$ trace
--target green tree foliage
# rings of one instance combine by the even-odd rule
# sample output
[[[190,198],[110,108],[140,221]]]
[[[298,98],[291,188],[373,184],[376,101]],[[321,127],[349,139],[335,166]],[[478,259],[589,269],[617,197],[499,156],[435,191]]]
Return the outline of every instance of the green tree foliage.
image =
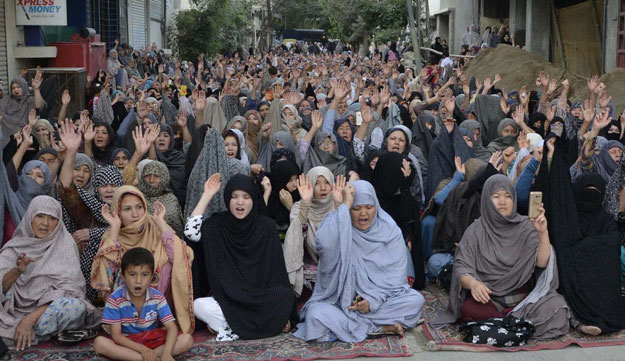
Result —
[[[372,36],[374,36],[381,41],[392,40],[397,38],[405,27],[407,20],[407,16],[405,0],[345,0],[341,1],[329,0],[318,0],[323,2],[325,13],[330,23],[330,34],[335,37],[347,42],[358,44]]]
[[[201,52],[209,56],[235,49],[239,46],[245,46],[243,40],[250,32],[251,19],[249,13],[251,8],[250,0],[192,0],[190,10],[180,12],[175,17],[173,26],[168,29],[169,42],[172,48],[181,59],[196,59]]]

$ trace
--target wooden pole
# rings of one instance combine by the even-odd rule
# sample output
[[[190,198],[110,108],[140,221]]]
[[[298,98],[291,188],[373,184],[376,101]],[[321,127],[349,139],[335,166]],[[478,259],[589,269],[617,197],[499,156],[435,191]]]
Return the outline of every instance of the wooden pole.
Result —
[[[554,29],[559,52],[561,59],[561,66],[564,70],[567,68],[565,54],[560,31],[558,18],[554,2],[554,0],[550,0],[552,19]]]
[[[421,68],[420,44],[417,38],[415,27],[414,8],[413,10],[412,0],[406,0],[406,4],[408,13],[408,17],[410,32],[413,51],[414,56],[415,74],[419,74]],[[418,2],[421,0],[416,0],[419,6]]]

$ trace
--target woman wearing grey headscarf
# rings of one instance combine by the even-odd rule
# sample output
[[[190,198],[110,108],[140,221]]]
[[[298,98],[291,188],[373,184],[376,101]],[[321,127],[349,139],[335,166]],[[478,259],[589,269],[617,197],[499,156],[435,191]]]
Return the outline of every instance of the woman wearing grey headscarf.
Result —
[[[436,326],[453,323],[460,318],[466,321],[481,320],[509,315],[534,322],[535,330],[533,338],[542,340],[555,338],[568,333],[571,314],[564,298],[557,293],[558,277],[555,253],[550,243],[548,230],[543,208],[538,218],[530,219],[517,213],[517,200],[514,185],[510,179],[503,175],[494,175],[489,178],[484,185],[481,197],[481,216],[465,232],[456,250],[450,292],[450,302],[448,310],[432,323]],[[533,289],[528,288],[534,283]]]
[[[112,48],[109,52],[109,56],[106,63],[107,67],[107,70],[113,81],[114,89],[120,87],[125,90],[128,84],[128,75],[123,66],[120,62],[118,58],[118,51]]]
[[[21,350],[64,330],[74,330],[96,326],[99,322],[100,314],[85,298],[85,281],[80,271],[78,251],[72,237],[61,222],[61,204],[49,196],[39,196],[33,199],[17,229],[14,236],[0,251],[0,278],[2,282],[0,289],[0,336],[4,342]]]
[[[0,146],[4,148],[10,140],[10,136],[17,132],[28,123],[28,115],[31,109],[35,109],[40,110],[44,108],[46,104],[40,93],[39,88],[41,82],[40,73],[33,80],[33,88],[34,96],[30,94],[26,80],[19,77],[12,80],[10,84],[9,95],[5,94],[0,101],[0,117],[1,115],[0,125],[3,135]]]
[[[370,333],[387,332],[403,335],[404,328],[416,327],[425,299],[407,284],[407,271],[408,255],[401,231],[390,216],[380,206],[373,186],[365,181],[356,181],[345,187],[340,200],[335,196],[334,200],[341,204],[338,209],[329,213],[319,228],[315,239],[319,260],[315,289],[312,296],[301,311],[303,322],[299,324],[294,336],[306,340],[331,341],[338,339],[344,342],[362,342]]]
[[[485,162],[489,161],[492,153],[483,146],[481,134],[481,125],[478,121],[471,119],[467,119],[460,124],[460,128],[468,130],[472,132],[473,136],[473,148],[475,157]]]

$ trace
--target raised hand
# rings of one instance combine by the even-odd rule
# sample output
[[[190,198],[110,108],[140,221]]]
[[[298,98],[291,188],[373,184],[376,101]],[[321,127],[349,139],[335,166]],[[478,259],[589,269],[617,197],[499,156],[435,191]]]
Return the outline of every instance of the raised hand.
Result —
[[[151,144],[147,139],[147,135],[145,134],[143,129],[141,126],[137,126],[132,132],[132,137],[134,141],[135,146],[135,150],[138,154],[143,155],[148,152]]]
[[[323,124],[323,119],[319,110],[316,110],[312,112],[311,121],[312,119],[311,131],[317,131],[322,128]]]
[[[107,223],[112,227],[114,227],[119,230],[121,227],[121,220],[118,215],[117,212],[112,212],[109,205],[108,204],[104,204],[101,210],[102,216]]]
[[[313,196],[313,188],[307,175],[305,174],[301,174],[298,179],[297,184],[297,188],[300,195],[302,201],[306,203],[308,203],[312,200]]]
[[[527,134],[526,133],[524,130],[521,130],[517,138],[517,142],[519,146],[520,149],[524,148],[528,148]]]
[[[34,108],[30,110],[28,114],[28,123],[31,127],[35,127],[36,123],[38,122],[39,118],[35,109]]]
[[[512,115],[512,118],[519,127],[520,128],[522,128],[525,123],[525,111],[524,107],[518,105]]]
[[[65,122],[61,121],[59,129],[59,135],[62,142],[67,152],[76,152],[80,146],[82,141],[82,136],[80,128],[76,130],[71,120],[66,118]]]
[[[584,122],[590,122],[594,119],[595,115],[595,108],[589,99],[585,99],[584,103],[582,106],[583,117]]]
[[[33,128],[29,125],[25,125],[27,126],[23,127],[21,132],[22,134],[23,144],[27,146],[27,147],[31,146],[34,142],[34,140],[31,134]]]
[[[489,162],[493,167],[499,171],[500,170],[502,165],[501,162],[503,156],[501,151],[497,151],[492,154],[490,159]]]
[[[221,186],[221,175],[220,173],[216,173],[210,176],[204,185],[204,194],[207,194],[211,200],[214,196],[214,195],[218,193]]]
[[[605,110],[607,111],[600,112],[597,117],[596,117],[594,122],[593,127],[597,127],[600,129],[604,128],[609,125],[613,118],[609,116],[609,111]]]
[[[151,144],[153,144],[155,140],[156,140],[160,133],[160,125],[156,124],[151,124],[149,128],[148,129],[147,136],[147,141]]]
[[[389,90],[387,86],[386,87],[385,85],[380,94],[381,103],[383,104],[387,104],[389,100],[391,95]]]
[[[268,122],[264,124],[263,125],[261,128],[261,134],[264,136],[262,137],[266,139],[270,138],[272,130],[272,123],[270,122]]]
[[[547,92],[549,94],[553,94],[557,88],[557,81],[555,78],[551,78],[548,85]]]
[[[412,169],[408,160],[404,159],[402,161],[402,165],[401,169],[402,173],[406,179],[407,178],[410,177],[411,173],[412,173]]]
[[[272,186],[270,180],[267,176],[264,176],[261,182],[261,186],[263,187],[264,194],[268,194],[271,193],[272,189]]]
[[[153,215],[156,219],[157,221],[161,222],[166,223],[165,219],[166,215],[166,209],[164,205],[159,201],[155,201],[153,207],[154,205],[154,215]]]
[[[95,131],[93,122],[90,121],[88,125],[86,127],[83,135],[85,143],[89,143],[92,142],[95,136]]]
[[[465,174],[465,166],[462,162],[461,158],[457,156],[454,157],[455,168],[456,166],[456,171],[460,173]]]
[[[373,112],[369,106],[363,105],[362,108],[361,113],[363,120],[363,124],[366,125],[367,125],[374,121],[374,117]]]
[[[281,189],[279,193],[279,197],[280,201],[283,205],[283,206],[289,210],[292,208],[293,204],[293,199],[291,193],[287,191],[289,190],[283,189]]]
[[[353,185],[348,183],[343,190],[343,203],[348,207],[346,208],[351,208],[353,204],[355,196],[355,189]]]
[[[510,105],[507,104],[507,98],[505,97],[501,97],[500,102],[500,107],[502,111],[506,114],[508,114],[510,111]]]
[[[556,113],[556,105],[552,105],[554,106],[550,106],[546,109],[545,114],[546,117],[549,122],[553,121],[554,118]]]
[[[42,72],[40,67],[38,65],[35,76],[32,80],[32,83],[31,83],[34,90],[39,90],[40,87],[42,83],[43,77]]]
[[[335,183],[332,188],[332,193],[335,204],[336,205],[343,203],[343,191],[345,187],[346,183],[346,178],[342,175],[338,175],[336,179]]]
[[[63,103],[61,104],[65,106],[69,104],[71,100],[71,97],[68,90],[66,89],[65,89],[62,94],[62,99],[61,97],[62,102]]]
[[[548,231],[547,222],[545,215],[545,210],[543,205],[542,203],[538,209],[539,215],[535,217],[530,219],[534,227],[539,234],[543,234]]]
[[[598,75],[594,75],[587,81],[587,85],[590,93],[593,94],[598,86],[600,82],[599,77]]]
[[[181,108],[178,113],[178,115],[176,119],[176,123],[182,128],[184,129],[187,125],[188,118],[187,117],[185,111]]]

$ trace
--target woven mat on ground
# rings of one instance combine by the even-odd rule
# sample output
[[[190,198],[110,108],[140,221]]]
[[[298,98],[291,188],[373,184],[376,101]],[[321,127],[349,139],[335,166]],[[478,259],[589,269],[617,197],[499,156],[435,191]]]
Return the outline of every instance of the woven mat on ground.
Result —
[[[426,322],[421,326],[428,341],[426,349],[432,351],[469,351],[478,352],[501,351],[533,351],[546,349],[550,350],[561,349],[571,345],[577,345],[581,347],[595,347],[625,345],[625,330],[618,333],[596,336],[585,336],[576,331],[573,331],[566,335],[557,339],[546,341],[529,341],[526,345],[518,347],[500,348],[488,345],[476,345],[469,343],[463,342],[463,336],[458,330],[458,325],[447,326],[441,329],[435,329],[428,324],[433,319],[437,313],[446,309],[448,304],[448,292],[439,290],[435,285],[429,285],[422,293],[426,300],[423,313]]]
[[[290,360],[299,361],[321,359],[348,359],[362,356],[377,357],[410,357],[402,340],[396,336],[387,336],[368,339],[361,343],[353,344],[339,342],[323,343],[308,343],[289,335],[282,335],[267,339],[246,341],[216,342],[214,338],[205,331],[197,331],[194,335],[195,345],[189,352],[176,358],[177,360],[196,361],[204,360],[219,361],[247,361],[266,360],[277,361]],[[5,356],[1,361],[80,361],[105,360],[93,351],[92,341],[86,341],[79,345],[72,347],[64,347],[54,342],[44,342],[30,349],[18,353],[12,352]]]

